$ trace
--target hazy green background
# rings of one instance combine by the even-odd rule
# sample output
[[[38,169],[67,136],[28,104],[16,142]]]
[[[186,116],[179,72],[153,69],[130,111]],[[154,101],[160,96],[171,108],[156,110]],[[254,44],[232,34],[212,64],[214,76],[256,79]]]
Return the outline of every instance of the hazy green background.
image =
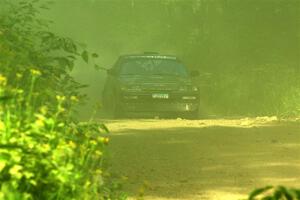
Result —
[[[298,115],[300,110],[300,0],[295,0],[57,0],[47,14],[54,22],[52,27],[60,34],[69,36],[86,44],[89,50],[97,52],[100,56],[97,60],[98,64],[104,67],[108,67],[112,65],[120,54],[136,53],[151,51],[177,55],[192,69],[198,69],[202,75],[195,81],[200,85],[202,113],[206,116],[261,115]],[[101,71],[94,71],[92,62],[89,67],[79,62],[78,67],[73,73],[80,82],[91,84],[86,91],[90,98],[88,106],[82,109],[88,116],[92,109],[91,105],[100,100],[105,73]]]

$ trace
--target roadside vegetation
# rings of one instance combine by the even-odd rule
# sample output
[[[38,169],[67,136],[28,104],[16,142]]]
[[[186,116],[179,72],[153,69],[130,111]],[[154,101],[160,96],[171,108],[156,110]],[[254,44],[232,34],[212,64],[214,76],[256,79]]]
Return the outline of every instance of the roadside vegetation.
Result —
[[[298,189],[287,188],[282,186],[275,187],[271,186],[265,186],[267,187],[257,189],[250,193],[248,200],[299,200],[300,198],[300,190]]]
[[[48,22],[40,19],[39,14],[41,8],[47,9],[47,5],[34,0],[14,1],[0,0],[0,123],[0,199],[10,200],[39,199],[121,199],[126,197],[118,192],[116,183],[110,182],[111,178],[105,167],[106,146],[109,142],[109,134],[105,125],[91,122],[87,123],[76,122],[74,107],[85,98],[80,92],[80,88],[85,87],[74,80],[69,74],[73,67],[76,59],[81,58],[88,62],[89,54],[71,39],[57,36],[48,30]]]

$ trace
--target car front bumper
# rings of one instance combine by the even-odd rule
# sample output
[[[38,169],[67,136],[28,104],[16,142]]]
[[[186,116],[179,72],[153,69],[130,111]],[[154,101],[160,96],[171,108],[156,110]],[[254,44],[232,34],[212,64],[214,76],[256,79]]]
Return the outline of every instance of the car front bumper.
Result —
[[[190,112],[197,111],[198,109],[198,104],[194,103],[124,103],[122,107],[122,110],[126,112]]]
[[[126,93],[121,95],[121,100],[119,103],[121,110],[125,112],[193,112],[198,111],[199,103],[199,95],[194,93],[184,93],[186,94],[178,93],[172,93],[168,94],[168,98],[164,99],[154,99],[152,94],[142,94],[130,93]]]

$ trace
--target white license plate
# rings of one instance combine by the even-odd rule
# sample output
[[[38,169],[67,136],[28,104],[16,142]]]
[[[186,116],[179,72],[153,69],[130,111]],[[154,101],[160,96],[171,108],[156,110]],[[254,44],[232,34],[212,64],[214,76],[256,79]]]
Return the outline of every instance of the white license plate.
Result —
[[[168,99],[169,98],[169,94],[152,94],[152,98],[157,99]]]

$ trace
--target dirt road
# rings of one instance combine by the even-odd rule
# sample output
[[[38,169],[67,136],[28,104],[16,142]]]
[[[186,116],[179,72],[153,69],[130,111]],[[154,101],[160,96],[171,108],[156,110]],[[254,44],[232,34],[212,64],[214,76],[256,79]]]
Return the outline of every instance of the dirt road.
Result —
[[[173,200],[177,199],[202,200],[236,200],[245,198],[247,193],[254,188],[269,185],[283,185],[300,188],[300,124],[280,122],[274,118],[256,118],[254,119],[224,120],[132,120],[110,121],[106,122],[112,133],[110,148],[111,156],[112,172],[128,178],[124,189],[128,191],[132,198],[144,189],[145,200]]]

